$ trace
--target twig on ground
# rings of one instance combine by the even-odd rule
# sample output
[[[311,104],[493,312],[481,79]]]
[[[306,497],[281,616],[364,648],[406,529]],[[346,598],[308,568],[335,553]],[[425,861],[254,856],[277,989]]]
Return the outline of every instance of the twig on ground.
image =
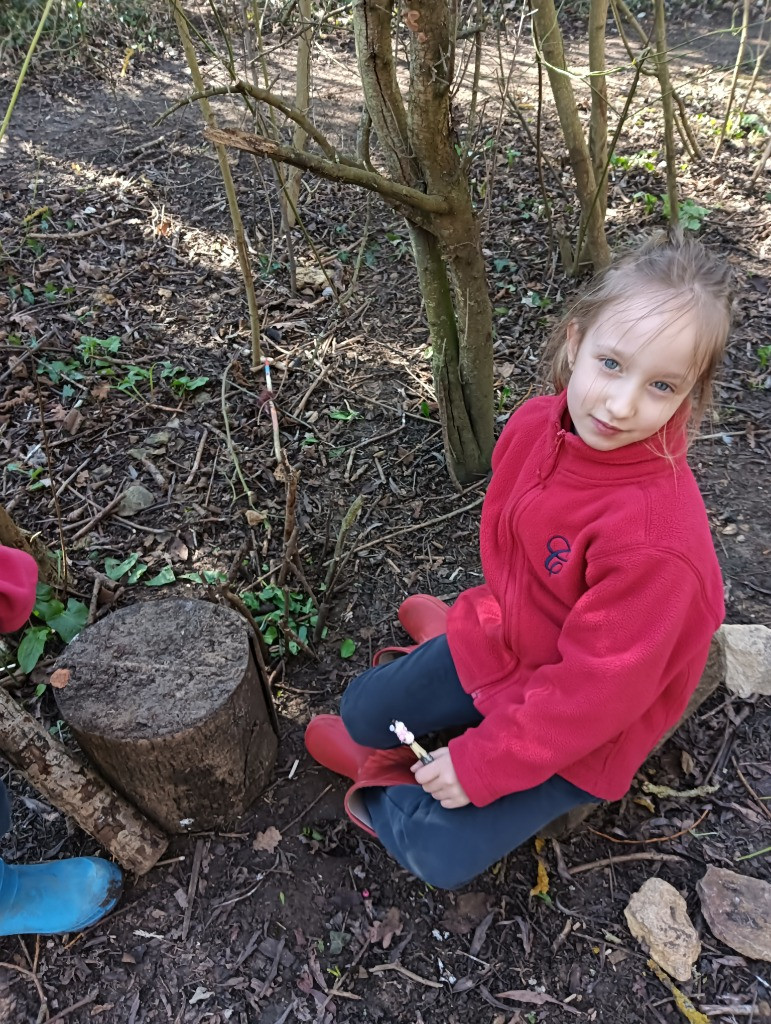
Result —
[[[624,862],[644,861],[667,862],[680,862],[684,859],[678,855],[658,853],[639,852],[600,859],[570,868],[568,872],[571,876],[599,868],[607,867]]]
[[[49,1018],[47,1024],[56,1024],[70,1014],[94,1002],[98,995],[98,990],[95,989],[85,997],[58,1012],[52,1017]]]
[[[737,773],[739,779],[752,798],[754,802],[763,812],[769,818],[771,818],[771,809],[764,803],[756,792],[751,786],[742,772],[735,757],[731,754],[731,761]]]
[[[124,496],[124,491],[120,491],[99,513],[93,517],[71,537],[71,542],[75,542],[85,536],[111,514],[120,504]]]
[[[190,925],[193,906],[195,898],[203,853],[204,841],[200,838],[196,844],[191,871],[190,881],[188,888],[186,904],[180,938],[183,943],[186,939]]]
[[[326,794],[332,787],[331,783],[293,819],[286,825],[281,826],[283,831],[285,834],[312,809]]]
[[[588,825],[585,825],[586,829],[596,835],[609,841],[621,844],[652,844],[671,840],[677,838],[690,832],[700,824],[707,816],[711,810],[709,806],[696,821],[692,825],[673,834],[665,836],[655,837],[644,839],[627,839],[618,837],[614,837],[597,830]]]
[[[189,474],[182,487],[187,487],[191,485],[198,471],[208,435],[208,428],[204,428],[196,454],[194,462]]]
[[[484,495],[471,503],[461,508],[423,522],[404,527],[358,546],[352,550],[351,554],[357,554],[362,551],[378,545],[384,545],[391,540],[406,533],[422,530],[470,511],[482,504]]]
[[[38,976],[35,971],[25,968],[10,962],[0,962],[0,968],[4,968],[15,971],[31,979],[35,985],[41,1004],[41,1013],[45,1013],[44,1020],[48,1020],[48,1006],[46,997]]]
[[[444,988],[442,983],[427,979],[407,969],[400,964],[394,963],[385,963],[376,965],[368,969],[369,974],[377,974],[392,970],[397,972],[410,979],[416,982],[432,988]]]

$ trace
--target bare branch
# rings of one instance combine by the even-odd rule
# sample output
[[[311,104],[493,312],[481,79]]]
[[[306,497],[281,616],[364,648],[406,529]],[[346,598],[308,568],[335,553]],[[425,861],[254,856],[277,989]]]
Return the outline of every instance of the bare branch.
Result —
[[[387,202],[411,208],[427,213],[446,214],[451,212],[450,200],[442,196],[423,193],[415,189],[390,180],[379,174],[360,167],[336,162],[308,153],[302,153],[289,147],[282,146],[265,137],[230,129],[207,127],[204,132],[205,137],[215,144],[227,146],[302,168],[329,180],[345,182],[356,185],[377,193]]]
[[[154,124],[157,124],[179,109],[194,102],[216,96],[240,94],[268,104],[278,110],[300,127],[316,142],[329,159],[338,159],[335,149],[304,113],[286,103],[269,90],[260,88],[242,80],[238,80],[230,85],[214,87],[194,93],[165,111]]]

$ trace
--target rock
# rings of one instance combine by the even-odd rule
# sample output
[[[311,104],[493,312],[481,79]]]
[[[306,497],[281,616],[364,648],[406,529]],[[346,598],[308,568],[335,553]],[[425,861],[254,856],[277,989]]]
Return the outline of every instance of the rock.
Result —
[[[141,511],[152,506],[156,501],[155,497],[150,490],[140,484],[133,484],[125,489],[122,500],[118,506],[116,514],[126,517],[132,516]]]
[[[723,639],[726,661],[726,686],[729,691],[741,697],[748,697],[753,694],[771,694],[771,629],[766,626],[758,624],[723,625],[719,631]]]
[[[771,962],[771,884],[756,878],[739,874],[730,870],[710,866],[705,875],[697,884],[703,915],[715,937],[746,957]]]
[[[697,934],[687,914],[686,902],[675,888],[661,878],[649,878],[632,897],[624,912],[631,934],[647,946],[653,959],[670,975],[683,982],[690,980],[692,968],[700,953],[701,945]]]

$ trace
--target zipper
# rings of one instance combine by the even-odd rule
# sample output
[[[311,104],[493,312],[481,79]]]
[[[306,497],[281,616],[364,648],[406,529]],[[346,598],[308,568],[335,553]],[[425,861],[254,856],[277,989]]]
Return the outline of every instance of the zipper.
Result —
[[[539,468],[538,475],[540,481],[543,485],[552,477],[556,469],[559,455],[561,449],[566,435],[566,430],[563,428],[558,431],[552,451]]]

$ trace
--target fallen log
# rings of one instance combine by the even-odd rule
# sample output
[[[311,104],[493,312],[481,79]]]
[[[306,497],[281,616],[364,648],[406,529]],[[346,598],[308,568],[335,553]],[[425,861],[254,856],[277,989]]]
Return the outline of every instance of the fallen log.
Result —
[[[0,751],[12,765],[23,773],[30,783],[61,811],[71,816],[81,828],[92,836],[127,870],[140,876],[150,870],[169,845],[167,836],[113,789],[83,757],[70,751],[57,741],[1,687],[0,690]]]

